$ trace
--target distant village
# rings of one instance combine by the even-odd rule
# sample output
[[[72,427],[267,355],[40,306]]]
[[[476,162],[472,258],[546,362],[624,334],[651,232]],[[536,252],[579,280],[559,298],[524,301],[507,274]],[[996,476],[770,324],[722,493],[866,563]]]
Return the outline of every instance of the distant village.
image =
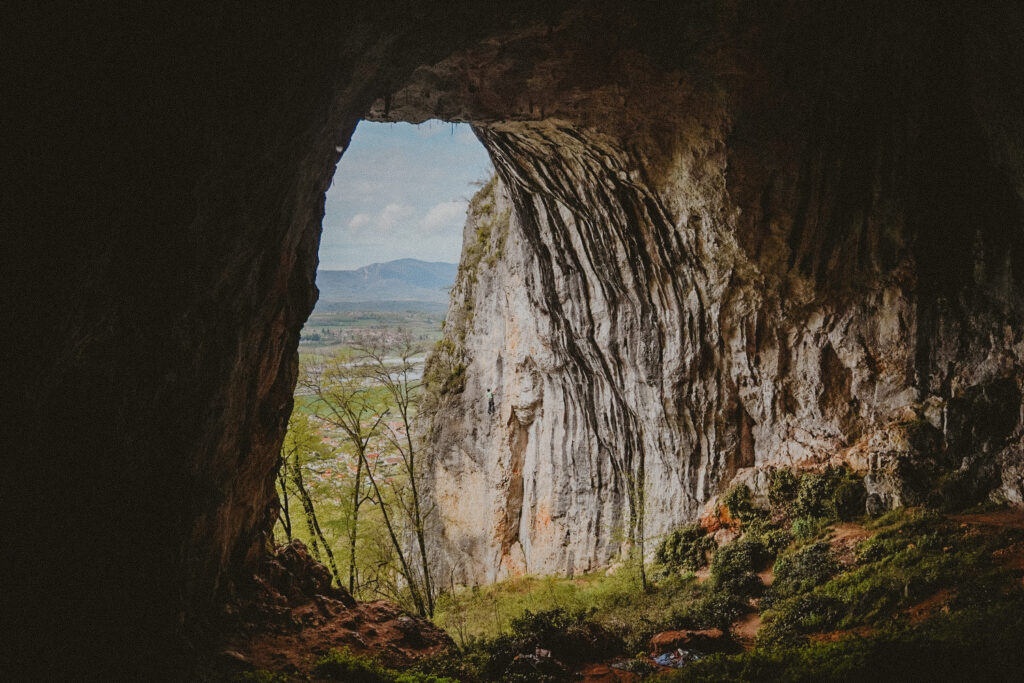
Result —
[[[313,416],[310,421],[321,442],[330,448],[331,457],[308,462],[304,468],[310,472],[311,481],[306,482],[307,488],[312,489],[315,484],[338,485],[347,480],[351,480],[357,473],[357,457],[343,449],[344,437],[339,430],[327,421]],[[401,454],[374,449],[366,454],[366,459],[379,481],[391,482],[392,478],[398,474],[403,461]],[[386,421],[384,426],[395,438],[404,438],[406,432],[402,421]]]

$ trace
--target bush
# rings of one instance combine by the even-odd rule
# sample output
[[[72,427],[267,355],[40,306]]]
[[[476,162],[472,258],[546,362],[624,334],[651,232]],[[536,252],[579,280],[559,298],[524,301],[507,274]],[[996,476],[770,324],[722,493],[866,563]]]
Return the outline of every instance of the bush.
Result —
[[[793,521],[791,531],[793,537],[799,542],[805,542],[818,537],[823,534],[827,526],[826,520],[810,518],[801,518]]]
[[[538,648],[550,650],[553,658],[571,666],[622,651],[622,642],[598,624],[589,619],[590,612],[582,610],[570,610],[556,608],[538,612],[527,610],[519,617],[512,620],[510,626],[511,633],[483,642],[480,647],[489,657],[484,673],[488,680],[501,675],[517,655],[531,654]]]
[[[851,521],[864,515],[866,506],[867,492],[862,480],[858,478],[845,478],[838,485],[833,496],[834,505],[836,516],[843,521]]]
[[[713,539],[706,534],[706,530],[699,525],[694,524],[672,531],[658,546],[654,555],[657,561],[671,568],[681,568],[694,571],[707,565],[707,553],[712,552],[716,546]]]
[[[777,508],[786,509],[793,502],[796,497],[799,483],[798,477],[790,470],[786,469],[772,469],[769,475],[769,487],[768,494],[769,500],[772,506]]]
[[[722,498],[722,503],[726,508],[732,518],[740,520],[742,522],[746,522],[758,516],[760,511],[755,508],[752,501],[752,495],[748,486],[744,484],[738,484],[727,491]]]
[[[777,598],[790,596],[809,591],[815,587],[823,584],[839,571],[840,567],[834,558],[829,543],[825,541],[819,541],[781,558],[774,564],[775,578],[770,593]]]
[[[800,478],[796,497],[791,508],[791,512],[794,517],[824,518],[831,517],[833,512],[831,499],[834,491],[830,477],[826,474],[805,474]]]
[[[775,526],[763,519],[755,519],[745,527],[744,535],[752,540],[758,541],[764,546],[769,560],[776,558],[793,541],[793,535],[789,532]]]
[[[764,585],[755,572],[766,564],[771,557],[761,540],[745,536],[719,548],[713,559],[711,567],[711,585],[714,590],[738,596],[747,596],[756,595]]]
[[[394,682],[394,676],[378,663],[369,657],[354,654],[345,648],[341,650],[332,650],[326,655],[317,660],[315,667],[316,674],[327,679],[355,683],[390,683]]]
[[[745,599],[719,591],[708,594],[696,601],[674,612],[671,617],[671,624],[673,628],[684,629],[701,629],[716,628],[726,629],[750,609]]]
[[[892,555],[902,548],[906,547],[908,541],[904,538],[889,538],[880,535],[871,537],[859,542],[855,548],[855,555],[858,562],[863,563],[875,562],[884,558]]]
[[[823,474],[805,474],[800,477],[795,498],[789,508],[790,515],[795,518],[838,519],[848,521],[864,515],[867,494],[862,477],[856,475],[844,467],[838,468],[829,467]]]
[[[458,683],[454,679],[416,671],[399,672],[385,668],[370,657],[354,654],[346,648],[339,650],[333,649],[326,655],[317,660],[314,671],[319,678],[349,683]]]
[[[763,624],[757,635],[757,646],[771,646],[790,645],[804,642],[806,634],[815,632],[832,630],[841,617],[842,611],[838,599],[816,592],[798,594],[763,612]]]

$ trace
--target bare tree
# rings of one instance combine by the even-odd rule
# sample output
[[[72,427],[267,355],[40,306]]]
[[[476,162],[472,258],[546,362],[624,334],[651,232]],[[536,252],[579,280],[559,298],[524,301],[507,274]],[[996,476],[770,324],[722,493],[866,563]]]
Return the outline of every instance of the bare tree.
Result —
[[[419,568],[425,612],[427,616],[433,616],[435,595],[426,545],[425,517],[419,483],[421,468],[413,421],[418,407],[423,382],[417,376],[417,357],[423,353],[422,347],[416,343],[408,329],[401,329],[361,335],[357,340],[354,347],[362,365],[375,383],[386,391],[398,418],[398,427],[387,425],[384,434],[393,450],[400,456],[401,466],[408,484],[408,496],[402,487],[394,487],[393,496],[411,525],[419,557]]]
[[[289,421],[288,431],[282,447],[281,461],[278,477],[284,493],[282,506],[287,520],[286,533],[290,541],[292,531],[290,517],[287,513],[288,507],[288,492],[286,483],[290,480],[303,508],[306,519],[311,551],[318,562],[323,560],[320,551],[322,545],[326,559],[326,563],[340,586],[341,580],[332,549],[320,525],[312,498],[309,494],[302,473],[303,459],[308,460],[317,455],[318,440],[310,428],[308,418],[298,411],[293,411]]]
[[[348,511],[351,523],[348,530],[349,552],[349,592],[355,592],[357,585],[357,545],[360,510],[367,497],[364,491],[367,457],[371,442],[378,433],[388,411],[374,398],[373,389],[363,369],[349,353],[342,352],[333,358],[310,365],[304,368],[299,384],[314,396],[314,407],[317,417],[340,429],[356,455],[356,470]]]
[[[290,497],[287,488],[287,482],[288,476],[287,472],[288,464],[287,460],[282,453],[278,468],[277,479],[277,483],[280,488],[280,496],[281,506],[279,518],[287,540],[290,543],[292,539],[292,525],[289,507],[289,501]]]

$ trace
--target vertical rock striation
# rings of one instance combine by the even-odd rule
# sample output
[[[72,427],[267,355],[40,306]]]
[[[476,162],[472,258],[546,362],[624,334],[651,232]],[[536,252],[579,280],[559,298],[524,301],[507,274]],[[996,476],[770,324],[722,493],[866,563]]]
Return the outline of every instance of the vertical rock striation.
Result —
[[[438,506],[438,550],[455,582],[488,582],[509,574],[586,571],[697,516],[703,506],[733,480],[763,492],[769,467],[819,468],[842,461],[864,473],[875,503],[890,505],[999,497],[1021,502],[1024,239],[1020,180],[990,153],[994,139],[1019,125],[979,118],[977,101],[960,97],[983,63],[959,66],[971,46],[935,27],[903,26],[910,32],[897,59],[861,42],[780,55],[763,43],[729,98],[683,76],[689,89],[626,94],[638,115],[628,126],[595,124],[584,114],[478,124],[478,133],[494,162],[501,185],[476,198],[467,221],[463,269],[453,294],[445,345],[433,362],[460,370],[435,419],[432,494]],[[494,206],[509,213],[500,235],[478,231]],[[791,74],[770,91],[756,78],[758,69]],[[485,411],[484,390],[495,387],[500,409],[493,418]],[[472,256],[482,243],[492,258],[486,267]],[[597,111],[611,94],[604,89],[590,101]],[[860,15],[847,17],[872,36]],[[923,47],[931,39],[942,40],[943,50]],[[716,54],[725,62],[750,53]],[[812,61],[825,75],[804,71]]]

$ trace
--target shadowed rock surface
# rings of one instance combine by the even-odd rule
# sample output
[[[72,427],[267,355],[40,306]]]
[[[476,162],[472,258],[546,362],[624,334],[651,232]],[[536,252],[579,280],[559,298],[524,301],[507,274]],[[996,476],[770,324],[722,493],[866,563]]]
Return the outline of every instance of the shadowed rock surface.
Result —
[[[13,239],[5,252],[13,300],[4,341],[11,468],[0,484],[16,589],[5,591],[5,671],[119,678],[145,671],[186,678],[234,581],[257,571],[276,512],[274,473],[295,383],[299,331],[315,300],[314,273],[324,190],[359,118],[417,121],[433,117],[472,122],[496,163],[509,216],[503,252],[479,270],[470,301],[477,309],[456,349],[469,379],[446,409],[461,419],[440,434],[435,489],[445,536],[437,551],[469,579],[522,571],[578,571],[608,558],[639,520],[637,490],[646,493],[647,534],[689,518],[736,473],[770,463],[818,464],[837,455],[873,472],[873,492],[890,503],[932,493],[956,470],[969,496],[997,492],[1021,501],[1022,210],[1024,175],[1022,16],[1016,3],[691,2],[681,3],[531,2],[494,8],[485,3],[257,5],[235,2],[169,10],[29,7],[11,21],[12,111],[5,113]],[[444,497],[450,486],[464,486],[486,528],[468,528]],[[480,398],[487,386],[499,386],[500,418],[488,422]]]
[[[357,653],[370,653],[384,665],[402,667],[455,647],[449,635],[425,619],[410,616],[394,605],[385,601],[358,603],[342,588],[332,586],[328,568],[312,559],[301,541],[294,540],[263,559],[258,573],[232,591],[219,619],[220,636],[217,654],[204,664],[204,670],[226,677],[248,670],[266,670],[310,673],[317,658],[334,649],[345,649]]]

